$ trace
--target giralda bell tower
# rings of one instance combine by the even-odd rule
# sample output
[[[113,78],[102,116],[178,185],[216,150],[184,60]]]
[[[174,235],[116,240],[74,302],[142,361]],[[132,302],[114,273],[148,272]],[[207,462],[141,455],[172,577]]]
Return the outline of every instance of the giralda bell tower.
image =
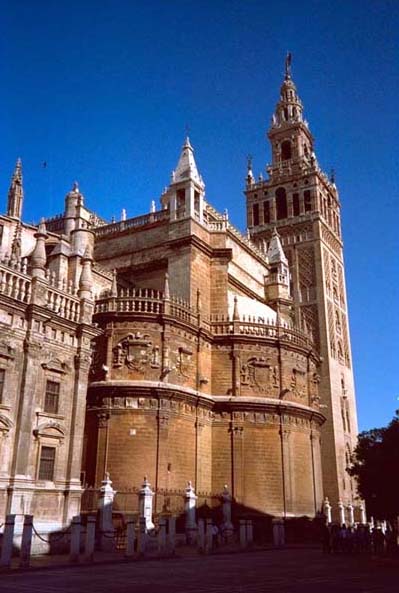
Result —
[[[279,232],[290,267],[296,321],[312,335],[322,357],[320,378],[321,410],[327,418],[322,435],[322,453],[324,494],[331,502],[334,520],[346,512],[350,512],[356,496],[355,485],[346,471],[350,454],[355,446],[357,433],[357,420],[346,295],[339,197],[333,177],[328,178],[319,166],[314,150],[314,141],[307,122],[303,117],[303,107],[291,75],[291,55],[287,55],[284,80],[268,134],[271,145],[272,161],[266,168],[268,179],[254,177],[250,159],[246,178],[247,222],[251,238],[259,247],[266,249],[274,228]]]

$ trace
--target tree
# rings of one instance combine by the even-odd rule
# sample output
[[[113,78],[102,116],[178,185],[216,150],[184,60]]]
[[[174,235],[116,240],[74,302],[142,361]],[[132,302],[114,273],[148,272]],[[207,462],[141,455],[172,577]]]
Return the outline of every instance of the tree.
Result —
[[[396,415],[387,427],[373,429],[359,434],[357,446],[352,456],[352,465],[348,470],[349,474],[357,479],[359,495],[365,500],[368,515],[380,519],[386,519],[394,520],[399,514],[399,489],[398,485],[399,475],[399,409]]]

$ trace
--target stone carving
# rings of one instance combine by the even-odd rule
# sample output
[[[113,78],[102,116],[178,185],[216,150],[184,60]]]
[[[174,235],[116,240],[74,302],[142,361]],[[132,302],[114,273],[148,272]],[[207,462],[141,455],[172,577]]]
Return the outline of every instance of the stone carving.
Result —
[[[67,364],[59,359],[60,358],[52,358],[46,362],[42,363],[41,367],[45,370],[61,374],[65,374],[68,372],[69,368]]]
[[[276,367],[271,365],[270,360],[263,357],[252,357],[242,364],[240,373],[241,381],[241,385],[246,385],[259,392],[264,393],[269,391],[271,387],[278,387],[278,376]]]
[[[113,350],[113,368],[119,368],[125,365],[131,370],[143,373],[146,365],[155,359],[151,358],[152,350],[152,343],[149,335],[143,333],[139,332],[129,334],[116,345]]]
[[[306,372],[302,370],[297,368],[293,368],[292,370],[290,387],[291,385],[291,391],[296,397],[304,398],[306,394]]]

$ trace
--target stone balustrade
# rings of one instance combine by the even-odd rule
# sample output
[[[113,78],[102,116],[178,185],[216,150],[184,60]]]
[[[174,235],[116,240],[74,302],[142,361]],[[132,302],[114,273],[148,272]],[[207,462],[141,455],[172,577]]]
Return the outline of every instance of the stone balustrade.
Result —
[[[80,314],[80,301],[76,294],[76,288],[64,282],[60,282],[54,275],[47,274],[45,281],[47,285],[46,296],[46,307],[61,317],[71,321],[78,322]],[[18,262],[12,262],[11,266],[8,261],[0,263],[0,294],[1,294],[26,304],[30,303],[32,299],[32,278],[26,272],[26,264],[23,259]]]
[[[97,238],[102,238],[106,236],[115,234],[130,229],[139,227],[169,219],[169,210],[161,210],[155,212],[121,221],[95,228],[95,233]]]

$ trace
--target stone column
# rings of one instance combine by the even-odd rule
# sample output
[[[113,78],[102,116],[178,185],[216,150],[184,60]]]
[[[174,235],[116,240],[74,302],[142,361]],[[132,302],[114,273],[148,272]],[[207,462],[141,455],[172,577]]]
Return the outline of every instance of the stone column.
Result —
[[[355,522],[354,519],[354,509],[352,503],[348,503],[347,507],[348,522],[349,526],[353,526]]]
[[[285,531],[284,522],[281,518],[276,518],[272,520],[273,532],[273,542],[275,547],[283,547],[285,544]]]
[[[326,497],[323,503],[324,516],[325,514],[327,524],[330,524],[332,521],[331,504],[329,503],[329,499]]]
[[[212,520],[210,519],[206,519],[206,532],[205,537],[206,541],[205,548],[207,553],[209,553],[212,551],[213,537],[213,529]]]
[[[161,517],[159,521],[158,543],[158,553],[161,557],[165,554],[166,546],[166,519],[165,517]]]
[[[105,478],[102,482],[102,485],[99,491],[98,507],[99,519],[99,526],[101,537],[101,550],[108,550],[113,549],[113,541],[112,537],[114,533],[114,529],[112,520],[113,502],[116,492],[112,487],[112,482],[110,479],[109,473],[106,473]]]
[[[228,540],[230,539],[232,535],[234,530],[233,525],[231,519],[231,511],[232,497],[228,490],[228,486],[225,484],[221,498],[222,502],[222,509],[223,517],[222,530],[224,538]]]
[[[365,525],[367,523],[367,519],[366,514],[365,507],[364,503],[360,503],[359,507],[360,515],[360,520],[361,524]]]
[[[19,567],[24,568],[29,567],[30,562],[31,548],[32,539],[33,523],[33,515],[25,515],[22,534],[20,554],[20,560]]]
[[[247,520],[246,523],[246,534],[247,544],[248,546],[252,546],[253,542],[253,521],[251,520]]]
[[[6,516],[4,529],[3,534],[1,551],[0,562],[0,568],[10,568],[13,546],[13,541],[15,522],[15,514],[8,514]]]
[[[152,490],[149,482],[145,475],[142,486],[139,492],[139,514],[140,518],[145,518],[146,531],[154,529],[154,525],[152,517],[153,501],[154,492]]]
[[[176,519],[174,516],[170,516],[168,520],[168,548],[170,555],[174,555],[175,551],[176,529]]]
[[[96,517],[90,514],[87,518],[86,532],[85,543],[85,557],[86,561],[93,561],[94,555],[95,537],[96,521]]]
[[[339,521],[339,522],[341,526],[344,524],[345,524],[345,510],[342,501],[339,501],[338,503]]]
[[[80,545],[80,530],[81,532],[80,516],[75,516],[72,520],[71,528],[70,549],[70,562],[74,563],[79,561]]]
[[[193,487],[191,481],[189,481],[186,488],[185,493],[185,522],[186,540],[189,545],[195,541],[195,534],[197,529],[196,520],[196,505],[197,497]]]

